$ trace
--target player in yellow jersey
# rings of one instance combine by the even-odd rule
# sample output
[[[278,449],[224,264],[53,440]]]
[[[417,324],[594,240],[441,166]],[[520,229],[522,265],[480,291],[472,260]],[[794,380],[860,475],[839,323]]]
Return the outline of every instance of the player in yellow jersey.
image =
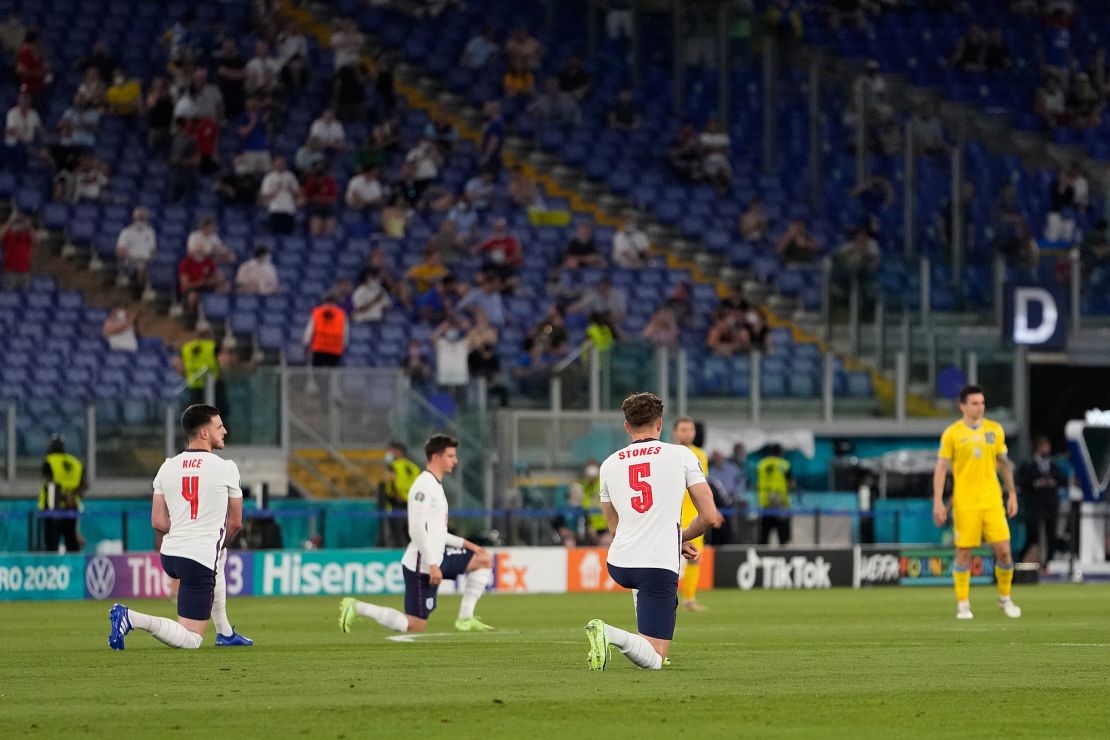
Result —
[[[684,607],[690,611],[702,611],[706,608],[699,604],[696,599],[698,581],[700,574],[700,554],[704,548],[704,534],[692,541],[699,554],[699,558],[683,562],[683,573],[680,585],[680,593]],[[693,444],[696,433],[695,421],[689,417],[680,417],[674,422],[673,429],[674,442],[690,449],[698,459],[703,474],[708,475],[708,460],[703,450]],[[687,490],[683,502],[681,516],[681,527],[686,528],[698,514]]]
[[[947,474],[951,469],[954,481],[952,501],[956,554],[953,570],[958,619],[973,619],[969,599],[971,551],[984,541],[993,548],[1000,607],[1009,618],[1021,617],[1021,610],[1011,599],[1013,566],[1007,517],[1014,518],[1018,509],[1012,466],[1007,454],[1004,431],[1000,424],[985,418],[985,396],[982,388],[968,384],[959,394],[962,419],[950,425],[941,436],[938,458],[933,477],[934,519],[937,526],[943,526],[948,518],[943,496]],[[1003,508],[999,475],[1005,487],[1006,502]]]

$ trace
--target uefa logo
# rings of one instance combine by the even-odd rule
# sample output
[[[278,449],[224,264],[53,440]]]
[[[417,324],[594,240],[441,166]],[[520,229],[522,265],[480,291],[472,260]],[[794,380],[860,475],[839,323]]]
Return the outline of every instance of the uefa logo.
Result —
[[[95,599],[104,599],[111,595],[115,582],[116,576],[113,564],[108,557],[98,556],[89,560],[86,570],[85,579],[86,588],[90,596]]]

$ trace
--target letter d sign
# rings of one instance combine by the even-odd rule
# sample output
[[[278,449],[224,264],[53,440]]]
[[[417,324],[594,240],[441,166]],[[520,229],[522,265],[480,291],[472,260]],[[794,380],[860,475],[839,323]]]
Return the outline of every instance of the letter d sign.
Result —
[[[1045,350],[1063,350],[1066,342],[1066,310],[1064,296],[1049,288],[1025,285],[1027,286],[1010,286],[1007,304],[1008,313],[1006,325],[1009,329],[1010,338],[1015,345],[1030,346]]]

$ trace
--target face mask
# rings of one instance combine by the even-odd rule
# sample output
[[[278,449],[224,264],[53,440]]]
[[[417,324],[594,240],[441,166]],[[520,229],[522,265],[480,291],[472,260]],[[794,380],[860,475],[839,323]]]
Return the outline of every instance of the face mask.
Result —
[[[596,465],[588,465],[585,469],[585,473],[586,477],[591,479],[596,478],[599,474],[599,467]]]
[[[384,458],[386,464],[388,465],[393,463],[395,459],[393,454],[387,452]]]

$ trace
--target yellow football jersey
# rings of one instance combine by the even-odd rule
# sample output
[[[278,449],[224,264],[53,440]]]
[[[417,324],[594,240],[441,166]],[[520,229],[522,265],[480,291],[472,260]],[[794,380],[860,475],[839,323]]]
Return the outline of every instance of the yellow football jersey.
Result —
[[[938,457],[951,461],[954,479],[953,508],[983,509],[1001,505],[1001,489],[997,472],[997,456],[1008,452],[1002,425],[984,418],[978,427],[970,427],[961,419],[948,427],[941,436]]]
[[[681,526],[684,528],[688,526],[697,515],[697,511],[690,496],[688,489],[683,500],[681,516]],[[687,447],[696,455],[704,475],[708,476],[708,460],[706,455],[703,450],[696,446],[691,444]]]

